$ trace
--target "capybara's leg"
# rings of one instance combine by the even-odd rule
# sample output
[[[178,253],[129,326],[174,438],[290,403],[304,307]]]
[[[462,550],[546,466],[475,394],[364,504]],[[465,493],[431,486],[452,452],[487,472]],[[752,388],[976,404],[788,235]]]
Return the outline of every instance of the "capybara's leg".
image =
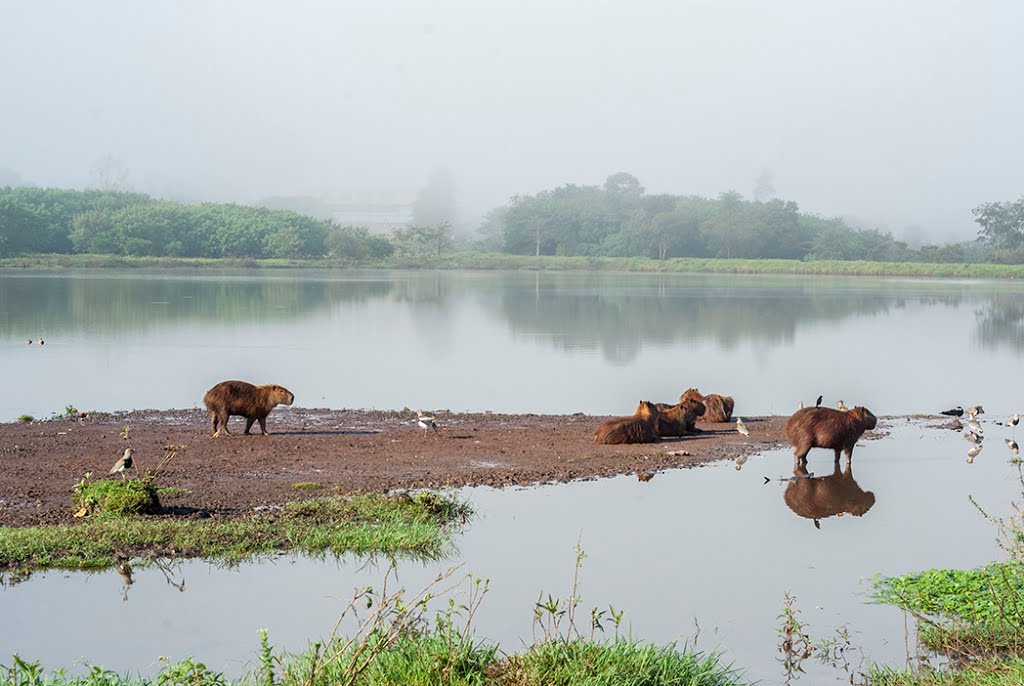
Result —
[[[794,466],[797,467],[801,465],[806,465],[807,462],[806,457],[809,452],[810,447],[802,450],[798,447],[795,451],[794,456]]]
[[[846,458],[846,463],[848,466],[852,464],[852,460],[853,446],[851,446],[845,450]],[[837,455],[836,461],[838,462],[838,450]]]
[[[218,415],[219,421],[221,426],[220,431],[226,434],[231,435],[228,429],[228,420],[231,414],[224,412]]]
[[[267,431],[265,422],[267,417],[260,417],[258,420],[260,425],[262,434],[265,435],[269,435],[269,432]]]
[[[835,463],[837,464],[839,463],[842,450],[841,448],[837,448],[836,450],[835,448]]]
[[[215,412],[211,412],[211,418],[212,426],[211,430],[213,438],[219,436],[218,427],[218,417]]]
[[[246,424],[244,432],[245,435],[250,435],[250,430],[256,419],[252,417],[246,417]]]

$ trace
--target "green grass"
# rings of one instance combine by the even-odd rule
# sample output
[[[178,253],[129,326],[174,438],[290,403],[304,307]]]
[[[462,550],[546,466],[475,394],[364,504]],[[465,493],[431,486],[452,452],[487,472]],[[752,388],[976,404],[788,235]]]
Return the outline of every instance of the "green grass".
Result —
[[[102,255],[72,255],[44,254],[0,259],[0,268],[254,268],[271,269],[294,268],[349,268],[354,266],[368,268],[504,270],[598,271],[680,273],[783,274],[873,276],[968,279],[1024,279],[1024,265],[1008,265],[984,263],[934,263],[819,260],[813,261],[761,259],[676,258],[665,260],[642,258],[532,256],[464,251],[440,255],[396,255],[386,260],[354,264],[348,261],[331,260],[167,258]]]
[[[17,417],[17,421],[21,423],[31,423],[34,419],[33,415],[27,414],[23,414]]]
[[[292,484],[292,489],[303,490],[318,490],[322,488],[322,484],[318,482],[297,482]]]
[[[131,515],[156,514],[160,511],[157,487],[150,480],[130,479],[109,479],[91,482],[84,478],[73,487],[72,504],[74,510],[83,510],[93,516],[104,516],[121,517]]]
[[[866,682],[869,686],[1019,686],[1024,683],[1024,659],[1009,659],[1007,660],[986,660],[972,663],[957,671],[910,671],[905,669],[875,668],[869,671]]]
[[[467,504],[437,493],[424,492],[408,497],[392,498],[378,493],[291,503],[278,510],[267,510],[229,519],[185,519],[168,516],[89,517],[75,525],[0,528],[0,569],[77,568],[99,568],[113,565],[115,556],[199,557],[234,562],[278,551],[299,551],[310,554],[355,552],[408,553],[431,557],[439,557],[450,540],[451,523],[464,519],[471,513]]]
[[[983,568],[972,570],[931,570],[899,577],[875,579],[874,598],[881,602],[898,606],[924,619],[919,624],[919,636],[924,644],[936,651],[986,656],[1007,654],[1024,656],[1024,565],[1012,561],[993,563]]]

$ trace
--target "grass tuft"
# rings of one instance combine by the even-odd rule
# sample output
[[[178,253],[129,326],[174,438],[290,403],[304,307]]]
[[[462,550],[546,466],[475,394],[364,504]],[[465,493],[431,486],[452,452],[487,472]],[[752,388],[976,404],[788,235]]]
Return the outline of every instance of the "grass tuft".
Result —
[[[323,487],[321,483],[317,482],[297,482],[292,484],[292,489],[303,490],[318,490]]]
[[[85,477],[73,487],[72,504],[74,510],[91,514],[121,517],[131,515],[158,514],[161,509],[157,489],[151,481],[135,479],[118,480],[112,479],[89,482]]]

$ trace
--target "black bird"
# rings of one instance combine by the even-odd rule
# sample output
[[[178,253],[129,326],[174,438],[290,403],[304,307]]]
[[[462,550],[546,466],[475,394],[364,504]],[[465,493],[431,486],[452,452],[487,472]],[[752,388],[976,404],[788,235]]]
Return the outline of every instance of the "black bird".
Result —
[[[823,400],[823,396],[819,395],[816,402],[816,408],[820,408],[821,404]]]
[[[964,411],[961,406],[957,406],[957,407],[947,410],[940,412],[940,414],[948,416],[953,416],[960,417],[963,415]]]

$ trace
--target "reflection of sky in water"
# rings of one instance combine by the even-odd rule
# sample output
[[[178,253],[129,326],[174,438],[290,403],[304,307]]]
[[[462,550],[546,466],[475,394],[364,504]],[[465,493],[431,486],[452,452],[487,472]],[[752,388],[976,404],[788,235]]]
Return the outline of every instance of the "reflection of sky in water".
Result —
[[[775,634],[785,592],[792,593],[807,629],[817,641],[844,624],[870,658],[892,664],[902,661],[904,619],[900,610],[866,603],[867,580],[875,574],[900,574],[935,566],[972,567],[1001,557],[993,529],[967,500],[970,494],[990,513],[1003,516],[1021,495],[1002,440],[1004,430],[986,421],[989,445],[971,466],[965,462],[967,443],[960,434],[897,420],[891,436],[859,444],[853,463],[858,486],[875,494],[877,503],[864,515],[822,519],[820,529],[792,512],[783,501],[785,485],[774,480],[790,474],[791,454],[783,450],[752,458],[737,472],[731,463],[659,474],[647,484],[628,477],[530,489],[466,489],[480,514],[456,541],[463,570],[491,580],[491,589],[479,614],[478,636],[498,640],[511,652],[530,640],[531,610],[540,593],[568,596],[573,568],[573,547],[579,537],[587,556],[581,574],[583,624],[591,607],[610,604],[627,611],[626,621],[636,637],[659,642],[693,637],[695,617],[700,626],[699,647],[727,649],[726,658],[767,684],[779,683]],[[121,579],[114,570],[92,576],[49,571],[0,592],[0,613],[14,620],[0,622],[0,646],[51,666],[68,666],[81,655],[115,670],[148,669],[158,655],[193,656],[234,674],[254,666],[259,627],[268,627],[273,644],[293,651],[328,633],[354,587],[381,583],[383,567],[279,558],[271,562],[225,571],[197,561],[180,565],[187,589],[179,594],[155,568],[138,572],[126,602],[121,601]],[[447,564],[401,563],[400,584],[417,590]],[[830,451],[813,450],[809,458],[810,470],[820,476],[833,471]],[[825,683],[815,664],[806,664],[808,683]],[[83,627],[82,617],[105,617]]]
[[[735,396],[738,414],[789,413],[798,403],[824,394],[828,403],[865,404],[879,414],[927,412],[951,405],[981,402],[999,412],[1013,410],[1013,387],[1004,381],[1022,372],[1024,299],[1015,285],[820,278],[693,275],[365,272],[274,272],[264,276],[207,274],[198,277],[130,272],[91,272],[84,276],[30,277],[9,272],[0,276],[0,373],[17,392],[0,398],[0,419],[9,420],[25,412],[42,417],[67,405],[100,410],[198,406],[205,390],[223,378],[282,383],[295,392],[299,406],[357,407],[552,412],[623,413],[642,399],[668,401],[690,386]],[[26,346],[25,338],[46,337],[46,347]]]

